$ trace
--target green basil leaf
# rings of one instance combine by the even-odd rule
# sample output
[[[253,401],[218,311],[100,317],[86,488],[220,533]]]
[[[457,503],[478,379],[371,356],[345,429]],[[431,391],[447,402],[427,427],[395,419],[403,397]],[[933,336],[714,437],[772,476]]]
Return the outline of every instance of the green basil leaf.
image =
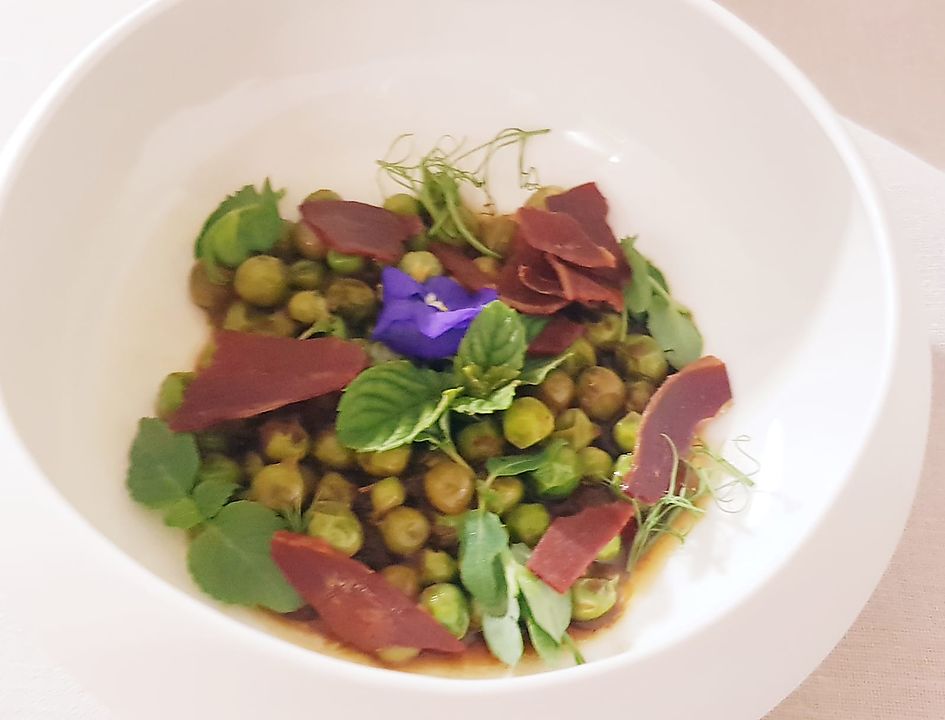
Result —
[[[384,451],[412,442],[421,432],[434,424],[458,393],[458,389],[449,387],[454,380],[451,375],[416,367],[406,360],[398,360],[375,366],[359,374],[345,391],[339,404],[336,430],[340,441],[348,447],[361,451]]]
[[[466,512],[459,538],[459,567],[461,580],[465,588],[482,606],[485,612],[494,615],[501,615],[506,612],[507,592],[505,573],[501,559],[502,554],[508,547],[508,533],[498,516],[493,513],[479,510],[473,510]]]
[[[519,592],[516,581],[515,564],[510,555],[506,552],[502,560],[507,592],[505,613],[497,616],[485,612],[482,617],[482,628],[484,640],[491,653],[506,665],[513,666],[519,661],[524,652],[524,642],[519,624],[520,610],[517,598]]]
[[[571,621],[572,605],[570,592],[566,593],[559,593],[546,584],[525,567],[516,563],[515,568],[517,581],[530,613],[536,622],[551,638],[556,644],[560,643]]]
[[[515,392],[520,382],[515,380],[495,390],[487,397],[481,398],[466,396],[460,397],[450,406],[453,411],[467,415],[488,414],[507,409],[512,403],[515,397]]]
[[[570,355],[570,353],[566,353],[550,359],[545,359],[531,358],[526,360],[520,378],[522,384],[533,385],[541,384],[546,378],[548,374],[564,363]]]
[[[469,365],[462,368],[461,372],[466,390],[471,396],[478,398],[485,398],[507,383],[518,378],[520,371],[509,366],[500,365],[484,369],[477,365]]]
[[[224,506],[239,486],[235,483],[225,480],[211,478],[200,483],[193,489],[193,500],[198,511],[203,519],[212,519]]]
[[[172,432],[164,421],[154,418],[144,418],[139,421],[138,431],[131,448],[129,468],[127,474],[127,485],[134,500],[152,508],[162,509],[188,497],[196,481],[200,460],[195,440],[192,434]]]
[[[650,277],[650,270],[651,266],[647,259],[635,249],[634,244],[636,237],[629,237],[621,240],[621,245],[628,263],[631,269],[631,281],[624,288],[624,300],[627,310],[634,315],[638,315],[648,310],[653,293]]]
[[[526,347],[525,328],[517,312],[500,301],[494,301],[485,306],[473,321],[460,344],[454,363],[457,374],[463,375],[466,368],[478,367],[481,374],[487,373],[491,368],[504,367],[516,373],[523,367]]]
[[[188,497],[180,499],[169,506],[166,510],[164,520],[166,525],[173,527],[184,529],[190,529],[200,524],[204,519],[194,500]]]
[[[255,502],[240,501],[225,506],[214,519],[207,522],[202,531],[191,544],[188,555],[188,567],[195,582],[207,593],[222,602],[252,606],[263,606],[280,613],[290,612],[302,606],[303,602],[271,558],[270,547],[273,533],[286,528],[284,520],[273,511]]]
[[[648,271],[649,276],[653,279],[660,288],[668,294],[670,291],[669,285],[663,272],[657,267],[648,261],[649,264]]]
[[[530,344],[544,329],[546,325],[550,322],[550,318],[546,316],[537,316],[520,314],[521,320],[525,329],[526,343]]]
[[[552,668],[561,665],[564,656],[561,646],[547,633],[537,623],[529,611],[527,604],[522,602],[522,612],[531,644],[545,664]]]
[[[650,333],[664,351],[668,361],[674,368],[680,369],[702,356],[703,341],[700,333],[688,312],[682,309],[656,292],[652,299],[648,313],[647,326]]]

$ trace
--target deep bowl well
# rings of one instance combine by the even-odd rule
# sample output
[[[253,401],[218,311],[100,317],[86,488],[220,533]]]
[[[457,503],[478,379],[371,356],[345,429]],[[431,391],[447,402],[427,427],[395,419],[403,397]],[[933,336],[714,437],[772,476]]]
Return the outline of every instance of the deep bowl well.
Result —
[[[31,534],[27,562],[9,563],[24,605],[39,623],[54,652],[124,717],[281,717],[313,707],[367,718],[382,701],[389,718],[410,717],[447,701],[451,717],[479,717],[491,708],[527,712],[539,697],[554,717],[572,717],[592,704],[663,716],[757,718],[806,674],[841,635],[885,566],[912,496],[923,434],[924,410],[882,429],[906,456],[894,493],[881,487],[892,461],[870,454],[881,425],[902,413],[903,402],[923,408],[927,371],[903,308],[902,279],[868,180],[826,106],[778,55],[741,25],[704,2],[156,2],[97,44],[57,87],[8,153],[4,202],[0,211],[0,291],[7,313],[0,369],[5,476],[16,477],[20,502],[57,531]],[[729,362],[737,404],[714,429],[718,439],[746,434],[760,464],[757,489],[747,511],[731,516],[713,509],[619,624],[587,645],[585,667],[520,678],[462,681],[380,670],[305,650],[260,631],[256,615],[227,609],[200,595],[186,574],[183,537],[129,500],[122,480],[136,419],[149,411],[157,382],[169,371],[188,367],[207,332],[186,296],[192,240],[209,208],[238,186],[268,178],[288,190],[286,211],[308,190],[329,185],[348,198],[379,201],[374,161],[403,132],[415,132],[419,148],[443,134],[486,140],[503,126],[553,128],[529,147],[543,181],[563,185],[596,180],[609,200],[617,234],[640,234],[639,247],[666,269],[680,298],[694,308],[710,350]],[[515,207],[523,197],[512,183],[497,183],[500,205]]]

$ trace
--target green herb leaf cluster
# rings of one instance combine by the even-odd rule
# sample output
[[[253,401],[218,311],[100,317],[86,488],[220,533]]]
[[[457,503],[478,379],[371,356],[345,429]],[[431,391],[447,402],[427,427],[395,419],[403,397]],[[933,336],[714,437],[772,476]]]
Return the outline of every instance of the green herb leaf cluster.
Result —
[[[188,563],[193,578],[204,591],[223,602],[265,606],[281,613],[301,607],[301,601],[284,579],[268,553],[273,532],[285,528],[285,522],[272,511],[257,503],[241,501],[228,503],[238,487],[233,482],[212,478],[196,483],[200,459],[194,436],[187,433],[175,433],[160,419],[142,418],[131,450],[127,484],[133,498],[148,507],[163,511],[166,525],[186,529],[197,528],[198,533],[190,547]]]
[[[566,355],[548,359],[526,359],[527,335],[521,315],[500,301],[487,304],[471,324],[460,345],[451,371],[438,371],[417,367],[406,360],[387,362],[365,370],[346,388],[338,409],[337,433],[342,444],[359,451],[379,451],[418,441],[427,441],[441,448],[458,462],[465,464],[455,451],[449,432],[448,421],[449,411],[465,415],[484,415],[507,409],[513,402],[517,389],[524,384],[538,384],[566,359]]]
[[[645,320],[650,333],[663,349],[669,363],[675,368],[680,369],[702,356],[703,340],[689,310],[672,297],[663,273],[635,248],[636,237],[627,237],[620,241],[632,273],[631,282],[624,287],[624,301],[626,309],[636,317]]]
[[[528,130],[507,127],[489,141],[465,151],[461,142],[451,149],[444,147],[452,138],[443,138],[415,163],[405,158],[396,161],[377,160],[379,167],[395,182],[416,196],[432,221],[428,234],[431,238],[451,244],[468,244],[484,255],[495,257],[499,255],[479,241],[471,227],[473,221],[461,198],[461,186],[468,185],[483,192],[487,209],[494,208],[494,203],[488,187],[490,163],[497,150],[509,146],[519,146],[519,181],[522,188],[535,189],[538,185],[534,168],[525,166],[524,156],[526,143],[532,137],[548,133],[550,129]],[[403,134],[393,142],[389,156],[400,142],[412,136]]]
[[[253,253],[268,252],[284,233],[284,225],[278,211],[278,201],[284,195],[284,191],[274,191],[266,178],[261,191],[257,191],[254,186],[248,185],[224,199],[205,222],[195,242],[194,256],[203,262],[211,281],[223,282],[218,266],[236,267]]]

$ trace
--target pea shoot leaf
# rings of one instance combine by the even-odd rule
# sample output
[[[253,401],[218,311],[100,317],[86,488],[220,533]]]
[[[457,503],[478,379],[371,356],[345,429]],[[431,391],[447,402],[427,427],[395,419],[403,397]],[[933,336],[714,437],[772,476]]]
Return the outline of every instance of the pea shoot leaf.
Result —
[[[631,281],[623,288],[624,300],[627,310],[634,315],[640,315],[648,310],[653,293],[650,277],[651,265],[645,257],[635,249],[634,244],[637,238],[635,236],[623,238],[620,242],[631,271]]]
[[[677,304],[670,298],[664,296],[657,292],[652,298],[648,312],[647,329],[663,350],[669,363],[676,369],[680,369],[702,356],[702,337],[688,311]]]
[[[537,623],[528,608],[527,604],[523,600],[521,609],[531,644],[545,664],[552,668],[561,664],[564,655],[561,646],[547,633]]]
[[[538,625],[556,644],[560,643],[571,621],[572,603],[570,593],[559,593],[546,584],[525,567],[515,562],[516,578],[523,597],[528,607],[530,615]]]
[[[537,453],[512,455],[489,458],[486,462],[486,470],[490,478],[513,476],[537,470],[545,465],[556,451],[565,443],[559,439],[549,443],[544,449]]]
[[[495,616],[506,613],[507,593],[506,580],[501,557],[508,547],[509,539],[506,529],[496,514],[480,510],[471,510],[466,513],[459,539],[459,567],[461,580],[466,589],[482,606],[485,612]]]
[[[164,520],[166,525],[183,529],[190,529],[203,522],[204,517],[198,508],[195,502],[192,498],[188,497],[179,500],[170,505],[166,510]]]
[[[197,446],[193,434],[173,433],[164,421],[154,418],[142,418],[139,422],[138,431],[131,448],[129,469],[127,475],[127,485],[132,496],[136,501],[154,509],[165,509],[177,502],[188,498],[195,482],[200,462]]]
[[[396,360],[372,367],[359,374],[345,391],[339,404],[336,428],[339,439],[346,446],[361,451],[383,451],[413,442],[421,432],[432,426],[444,412],[460,391],[450,386],[456,381],[452,375],[416,367],[406,360]]]
[[[193,502],[202,519],[211,519],[217,515],[239,486],[235,483],[217,478],[205,480],[197,485],[193,491]]]
[[[566,353],[550,359],[545,359],[531,358],[526,360],[520,377],[522,384],[533,385],[537,385],[542,383],[550,373],[564,363],[570,355],[570,353]]]
[[[515,665],[520,659],[524,651],[524,642],[519,624],[520,609],[517,597],[519,592],[516,579],[515,564],[509,552],[504,551],[502,561],[507,595],[505,612],[499,615],[484,612],[482,618],[483,637],[491,653],[502,662],[510,666]]]
[[[299,608],[304,603],[275,564],[270,555],[270,546],[273,533],[286,527],[284,520],[273,511],[255,502],[239,501],[225,506],[204,528],[191,544],[188,556],[188,567],[194,580],[204,592],[225,603],[266,607],[280,613],[290,612]]]
[[[484,397],[500,386],[517,377],[524,364],[526,345],[525,328],[517,312],[500,301],[494,301],[485,306],[472,322],[461,342],[454,360],[454,371],[463,378],[469,393],[478,397]]]
[[[247,185],[223,200],[205,222],[195,242],[195,257],[203,261],[212,281],[219,281],[218,264],[234,267],[243,261],[253,252],[265,252],[272,248],[280,238],[284,230],[283,222],[278,213],[278,202],[285,191],[274,192],[267,178],[260,193],[251,185]]]

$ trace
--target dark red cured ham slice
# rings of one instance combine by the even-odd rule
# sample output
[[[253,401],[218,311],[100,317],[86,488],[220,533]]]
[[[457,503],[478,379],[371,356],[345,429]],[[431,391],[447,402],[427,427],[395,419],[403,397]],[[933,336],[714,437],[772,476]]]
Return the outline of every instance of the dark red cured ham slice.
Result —
[[[609,305],[618,312],[623,310],[623,297],[618,285],[614,286],[602,284],[581,269],[577,268],[554,257],[549,256],[548,261],[556,273],[563,290],[564,297],[569,300],[578,301],[584,303],[603,302]]]
[[[171,429],[177,432],[200,431],[224,421],[249,417],[293,403],[324,395],[344,388],[369,362],[364,351],[358,344],[331,337],[302,340],[229,331],[218,331],[215,336],[216,347],[210,366],[199,373],[185,391],[182,405],[168,421]]]
[[[617,501],[603,505],[591,506],[572,516],[558,517],[553,521],[528,560],[527,567],[551,587],[561,593],[566,592],[577,579],[582,576],[598,554],[630,521],[634,514],[633,506],[628,502]]]
[[[585,232],[599,247],[612,254],[617,260],[617,272],[601,272],[601,277],[613,283],[630,278],[630,270],[625,257],[614,234],[607,221],[608,203],[594,182],[577,186],[563,193],[546,197],[546,206],[550,211],[566,214],[576,220]]]
[[[690,364],[666,380],[652,397],[643,414],[634,453],[635,464],[625,483],[626,494],[648,504],[655,503],[668,491],[674,464],[673,449],[667,438],[672,442],[680,456],[684,456],[691,447],[698,424],[715,416],[733,398],[725,365],[716,357],[706,356]]]
[[[320,538],[280,531],[275,534],[271,546],[272,557],[290,584],[319,614],[333,634],[343,641],[364,652],[375,653],[386,648],[401,647],[460,654],[466,648],[431,616],[421,609],[380,575],[361,563],[338,552]]]
[[[524,241],[537,250],[587,268],[613,268],[617,266],[617,256],[612,250],[603,248],[590,238],[577,220],[568,214],[552,212],[535,208],[521,207],[516,216],[519,226],[519,234]]]
[[[484,272],[466,255],[459,249],[443,243],[437,242],[431,244],[429,249],[437,258],[452,277],[469,290],[476,291],[486,288],[496,288],[496,281]]]
[[[528,355],[539,356],[553,356],[561,354],[566,350],[580,337],[584,334],[585,329],[583,325],[574,322],[562,316],[555,316],[532,341],[527,348]]]
[[[569,304],[569,300],[552,295],[539,293],[524,286],[518,276],[516,265],[510,261],[505,264],[498,278],[497,288],[501,300],[515,309],[528,314],[537,315],[551,315]]]
[[[516,264],[519,281],[528,289],[541,294],[563,297],[563,290],[554,271],[542,255],[538,255],[537,261],[527,264],[520,263]]]
[[[380,207],[354,201],[332,200],[320,200],[302,203],[300,210],[303,220],[311,226],[331,249],[346,254],[364,256],[388,263],[395,263],[404,254],[404,242],[422,230],[422,222],[415,216],[401,216]]]

